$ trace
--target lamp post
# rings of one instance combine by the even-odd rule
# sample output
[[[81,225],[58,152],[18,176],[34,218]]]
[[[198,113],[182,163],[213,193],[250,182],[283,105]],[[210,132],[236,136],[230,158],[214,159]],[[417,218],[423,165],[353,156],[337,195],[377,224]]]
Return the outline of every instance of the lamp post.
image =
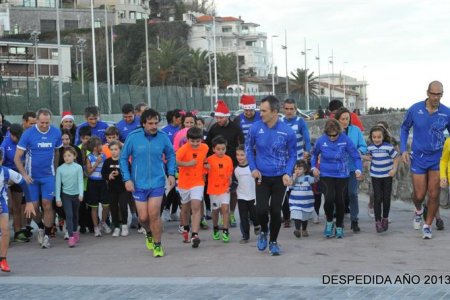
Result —
[[[146,50],[145,48],[146,58],[146,68],[147,88],[147,103],[149,108],[151,108],[151,84],[150,79],[151,81],[150,75],[149,56],[149,52],[148,47],[149,49],[148,36],[148,14],[144,17],[145,35],[145,44]],[[149,8],[148,6],[144,5],[143,4],[143,8],[148,12]]]
[[[345,61],[343,63],[343,70],[342,74],[343,84],[343,102],[344,106],[348,107],[348,103],[346,103],[346,90],[345,73],[345,65],[349,62]]]
[[[33,42],[33,44],[35,48],[35,67],[36,87],[36,95],[39,99],[39,90],[40,92],[39,85],[39,74],[38,55],[38,49],[39,35],[42,34],[38,31],[32,31],[30,35],[30,38]]]
[[[275,90],[274,69],[274,52],[273,48],[274,44],[273,39],[279,36],[277,35],[272,35],[271,38],[271,56],[272,60],[271,64],[272,80],[272,95],[275,95]]]
[[[289,83],[288,66],[288,53],[287,48],[288,50],[287,41],[287,32],[285,29],[285,45],[283,45],[281,46],[284,51],[285,49],[285,59],[286,77],[286,97],[289,97]]]
[[[302,55],[304,55],[305,67],[305,73],[304,71],[305,77],[305,87],[306,105],[306,110],[309,110],[309,82],[308,78],[307,59],[307,51],[309,51],[312,49],[307,49],[306,46],[306,38],[304,38],[304,51],[301,52]]]
[[[63,101],[62,80],[62,58],[61,48],[60,27],[59,8],[60,2],[56,0],[55,0],[56,12],[56,24],[57,36],[58,58],[58,84],[59,106],[59,111],[60,115],[62,115],[63,109]]]
[[[108,28],[107,9],[107,5],[106,0],[105,0],[104,7],[105,37],[106,64],[107,76],[107,90],[108,110],[108,114],[111,114],[112,110],[111,106],[111,102],[110,75],[110,70],[109,65],[110,67],[109,56],[109,41]]]
[[[214,67],[215,93],[215,101],[217,104],[218,100],[218,88],[217,69],[217,58],[216,39],[216,27],[215,16],[213,16],[213,43],[214,49],[213,47],[214,55]]]
[[[78,39],[78,45],[80,53],[81,67],[81,92],[83,96],[84,94],[84,58],[83,54],[86,47],[86,41],[87,40],[79,38],[81,39]]]
[[[320,77],[320,54],[319,43],[317,46],[317,56],[315,57],[318,63],[318,82],[319,94],[319,98],[321,94]]]
[[[235,43],[236,49],[235,53],[236,57],[236,74],[237,78],[238,102],[239,102],[241,90],[240,89],[240,78],[239,61],[238,51],[239,49],[239,35],[235,33],[232,34],[236,37],[236,41]]]
[[[113,21],[111,23],[111,31],[110,29],[111,35],[111,76],[112,74],[111,81],[112,93],[115,93],[115,74],[114,55],[114,36],[113,32],[114,18]]]
[[[209,87],[210,103],[211,111],[214,111],[214,106],[212,90],[212,79],[211,60],[211,54],[210,39],[210,35],[211,27],[209,26],[205,26],[205,27],[207,34],[206,36],[200,37],[206,40],[208,44],[208,60],[209,80]]]
[[[330,58],[329,56],[329,63],[331,64],[332,72],[332,76],[331,74],[332,79],[332,83],[330,87],[330,92],[329,103],[331,100],[331,98],[333,98],[334,79],[334,63],[333,48],[332,51]]]
[[[94,90],[94,103],[97,107],[98,105],[98,97],[97,72],[96,61],[95,32],[95,25],[93,4],[93,0],[91,0],[91,25],[92,41],[92,45],[93,65],[93,70]]]

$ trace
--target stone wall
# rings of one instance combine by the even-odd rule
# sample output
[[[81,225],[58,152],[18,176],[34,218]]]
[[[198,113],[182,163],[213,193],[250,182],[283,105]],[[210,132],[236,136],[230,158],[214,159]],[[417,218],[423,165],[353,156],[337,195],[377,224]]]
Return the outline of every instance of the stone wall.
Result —
[[[392,194],[393,199],[398,199],[408,201],[412,201],[412,191],[413,193],[412,185],[410,167],[402,162],[400,162],[397,173],[393,181]],[[368,141],[368,134],[371,127],[375,126],[378,122],[382,120],[387,122],[392,136],[399,140],[400,128],[405,113],[391,113],[393,114],[373,115],[366,115],[360,117],[365,129],[363,133]],[[323,132],[324,125],[327,120],[323,120],[308,121],[309,130],[311,135],[311,139],[314,140],[318,138]],[[364,178],[360,185],[360,191],[368,193],[370,181],[367,164],[365,165]],[[448,190],[446,189],[441,191],[441,197],[440,201],[442,206],[447,208],[450,204]]]

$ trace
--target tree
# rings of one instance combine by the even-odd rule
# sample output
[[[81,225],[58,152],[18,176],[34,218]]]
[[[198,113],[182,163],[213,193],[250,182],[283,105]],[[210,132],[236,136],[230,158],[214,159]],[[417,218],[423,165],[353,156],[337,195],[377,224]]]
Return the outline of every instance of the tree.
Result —
[[[306,73],[304,69],[297,68],[295,72],[291,72],[291,77],[292,75],[293,79],[289,78],[291,90],[294,93],[298,93],[303,96],[305,96],[306,95],[305,76]],[[312,96],[317,97],[318,87],[319,89],[318,82],[314,80],[318,79],[314,76],[314,72],[312,72],[307,75],[308,77],[308,81],[309,95]]]
[[[218,84],[219,88],[224,89],[229,85],[233,83],[237,83],[236,72],[236,57],[234,53],[222,54],[224,53],[217,53],[217,66]]]
[[[208,65],[209,62],[208,57],[208,51],[204,50],[197,49],[195,50],[190,50],[188,64],[186,67],[191,83],[194,82],[196,87],[203,87],[208,81],[209,68]]]

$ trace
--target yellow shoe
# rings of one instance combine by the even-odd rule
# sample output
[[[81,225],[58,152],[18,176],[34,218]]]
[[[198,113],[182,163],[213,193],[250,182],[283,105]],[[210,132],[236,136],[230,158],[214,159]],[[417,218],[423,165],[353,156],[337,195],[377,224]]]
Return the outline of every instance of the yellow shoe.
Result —
[[[152,236],[147,235],[145,239],[146,241],[146,245],[148,250],[153,250],[154,248],[154,244]]]
[[[154,245],[153,252],[153,256],[156,257],[162,257],[164,256],[164,252],[163,248],[161,244],[157,245]]]

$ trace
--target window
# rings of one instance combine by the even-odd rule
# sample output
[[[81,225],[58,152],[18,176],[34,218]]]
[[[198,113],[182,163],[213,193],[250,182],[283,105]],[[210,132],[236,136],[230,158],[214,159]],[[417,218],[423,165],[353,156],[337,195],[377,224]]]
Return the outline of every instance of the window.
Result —
[[[223,40],[222,42],[222,46],[225,47],[233,47],[234,45],[233,41],[231,40]]]
[[[54,60],[58,59],[58,50],[56,49],[51,49],[51,59],[55,59]]]
[[[94,24],[94,28],[98,28],[103,27],[101,25],[101,21],[102,20],[98,19],[96,20],[95,20]]]
[[[122,10],[119,10],[118,13],[118,18],[121,19],[125,19],[126,17],[126,12]]]
[[[47,48],[38,48],[38,55],[39,55],[38,57],[42,59],[48,59],[49,57],[49,52]]]
[[[129,19],[136,19],[136,12],[134,11],[130,11],[129,14]]]
[[[40,22],[40,31],[43,32],[49,32],[56,31],[56,20],[51,20],[41,19]]]
[[[78,29],[78,20],[64,20],[64,29]]]
[[[222,27],[222,32],[225,33],[231,33],[232,31],[232,27],[230,26],[225,26],[227,27]]]

